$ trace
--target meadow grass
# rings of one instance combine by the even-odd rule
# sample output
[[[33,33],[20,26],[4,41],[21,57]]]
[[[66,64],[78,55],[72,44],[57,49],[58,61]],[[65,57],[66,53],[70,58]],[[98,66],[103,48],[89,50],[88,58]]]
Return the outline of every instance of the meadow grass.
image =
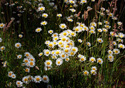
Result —
[[[123,88],[124,84],[124,48],[125,48],[124,43],[123,23],[119,19],[117,15],[118,12],[114,9],[117,9],[117,0],[106,1],[98,0],[97,1],[93,0],[23,0],[18,1],[14,0],[1,0],[0,11],[0,52],[1,50],[0,57],[1,64],[0,67],[1,68],[0,75],[0,88],[14,88],[18,87],[29,88],[87,88]]]

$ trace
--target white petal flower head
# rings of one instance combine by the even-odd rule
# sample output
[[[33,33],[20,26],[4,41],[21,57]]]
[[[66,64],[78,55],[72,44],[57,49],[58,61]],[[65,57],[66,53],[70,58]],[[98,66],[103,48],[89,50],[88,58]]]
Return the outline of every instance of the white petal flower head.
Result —
[[[113,49],[114,54],[119,54],[120,52],[120,50],[118,49]]]
[[[45,7],[41,6],[42,7],[38,7],[38,11],[44,11],[45,9]]]
[[[22,55],[17,55],[17,59],[21,59],[22,57]]]
[[[11,71],[8,72],[8,77],[12,77],[13,72]]]
[[[42,29],[40,28],[36,28],[35,31],[36,32],[38,33],[42,31]]]
[[[47,18],[48,16],[48,14],[47,13],[43,13],[42,16],[42,17]]]
[[[37,55],[40,57],[44,54],[41,52]]]
[[[62,17],[62,14],[57,14],[57,17]]]
[[[81,62],[82,62],[86,61],[86,57],[82,55],[79,60]]]
[[[21,47],[21,43],[16,43],[15,46],[16,48],[20,48]]]
[[[77,42],[82,43],[82,40],[80,39],[77,40],[79,41]]]
[[[49,30],[48,33],[51,34],[53,33],[53,30]]]
[[[34,67],[35,66],[35,62],[34,61],[30,61],[28,62],[29,66],[30,67]]]
[[[91,70],[95,70],[96,72],[97,68],[96,66],[92,66]]]
[[[91,57],[90,56],[89,61],[93,63],[94,62],[97,60],[93,57]]]
[[[29,81],[27,76],[26,76],[22,78],[23,83],[28,84],[29,82]]]
[[[21,34],[19,34],[18,37],[21,38],[24,36]]]
[[[87,76],[88,74],[89,76],[89,73],[86,69],[84,72],[83,70],[83,75]]]
[[[58,26],[62,29],[66,29],[67,28],[66,24],[62,23]]]
[[[91,70],[91,73],[92,75],[96,75],[97,74],[96,70]]]
[[[34,79],[35,84],[36,83],[40,83],[42,80],[41,76],[35,76]]]
[[[103,62],[104,61],[100,58],[97,58],[97,63],[102,64]]]
[[[114,60],[114,56],[112,55],[108,55],[108,58],[109,62],[113,62]]]
[[[56,61],[56,65],[58,66],[62,65],[63,61],[62,59],[58,58]]]
[[[49,56],[51,52],[47,49],[44,50],[44,55],[47,56]]]
[[[99,43],[103,43],[103,42],[102,38],[97,38],[97,40]]]
[[[124,44],[118,44],[118,48],[124,49],[125,48]]]
[[[5,50],[5,46],[1,46],[0,49],[1,51]]]
[[[52,61],[51,60],[47,60],[44,62],[45,66],[51,66],[52,65]]]
[[[86,45],[90,47],[91,45],[91,43],[90,42],[85,43],[88,44]]]
[[[39,24],[43,25],[47,25],[47,21],[43,21]]]
[[[16,78],[16,75],[14,74],[13,73],[11,77],[14,79]]]
[[[5,24],[4,23],[0,23],[0,28],[4,28]]]
[[[46,83],[50,82],[49,81],[49,77],[47,75],[43,75],[42,79],[43,77],[43,82]]]
[[[18,87],[22,87],[23,86],[23,82],[21,81],[16,81],[17,88]]]

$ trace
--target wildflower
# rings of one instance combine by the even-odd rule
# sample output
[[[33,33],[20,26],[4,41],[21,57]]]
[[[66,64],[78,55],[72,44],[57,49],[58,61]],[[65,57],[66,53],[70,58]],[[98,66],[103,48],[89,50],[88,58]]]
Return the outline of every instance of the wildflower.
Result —
[[[45,66],[44,69],[46,71],[51,69],[53,67],[51,66]]]
[[[82,40],[80,39],[77,40],[79,41],[77,42],[82,43]]]
[[[81,62],[85,61],[86,59],[86,57],[85,56],[81,56],[79,60]]]
[[[44,62],[45,66],[51,66],[52,65],[52,61],[51,60],[47,60]]]
[[[57,37],[58,35],[58,33],[54,33],[53,32],[52,37]]]
[[[113,51],[112,50],[108,50],[108,54],[113,54]]]
[[[69,58],[65,58],[65,60],[67,63],[70,59]]]
[[[103,42],[102,38],[97,38],[97,40],[100,44],[101,43]]]
[[[103,62],[104,61],[100,58],[97,58],[97,63],[102,64]]]
[[[37,55],[40,57],[44,54],[41,52]]]
[[[79,51],[78,50],[78,48],[76,47],[72,47],[72,51],[75,52]]]
[[[104,21],[105,24],[109,24],[109,22],[108,21]]]
[[[118,33],[118,34],[120,38],[124,38],[124,34],[122,33]]]
[[[61,52],[60,56],[62,59],[66,58],[66,54],[62,53]]]
[[[103,32],[106,32],[109,31],[105,28],[103,28]]]
[[[125,47],[123,44],[118,44],[118,48],[124,49]]]
[[[15,46],[16,48],[20,48],[21,47],[21,43],[16,43]]]
[[[114,56],[112,55],[108,55],[108,60],[111,62],[115,61],[114,60]]]
[[[66,29],[67,25],[66,27],[66,24],[63,23],[58,26],[62,29]]]
[[[114,44],[112,45],[117,45],[116,41],[111,42]]]
[[[118,42],[122,42],[123,44],[123,39],[118,38],[117,40]]]
[[[29,83],[28,76],[26,76],[22,78],[23,83],[29,84],[27,83]]]
[[[47,56],[51,55],[50,54],[50,51],[46,49],[44,51],[44,55]]]
[[[96,61],[94,57],[90,57],[89,60],[89,61],[93,63],[94,62]]]
[[[97,68],[96,66],[92,66],[91,70],[95,70],[96,72]]]
[[[28,62],[29,66],[30,67],[34,67],[35,66],[35,62],[34,61],[30,61]]]
[[[26,73],[27,71],[29,73],[30,72],[30,68],[26,68],[24,69]]]
[[[62,14],[57,14],[58,17],[62,17]]]
[[[97,29],[98,32],[102,32],[102,29]]]
[[[21,34],[18,35],[20,39],[21,38],[24,36]]]
[[[22,55],[17,55],[17,58],[20,59],[22,58]]]
[[[8,77],[12,77],[13,72],[11,71],[8,72]]]
[[[44,11],[45,9],[45,7],[41,6],[42,7],[38,7],[38,11]]]
[[[72,36],[76,36],[76,33],[75,32],[71,32],[70,35]]]
[[[76,12],[76,10],[74,9],[68,9],[72,12]]]
[[[91,43],[90,42],[85,43],[88,44],[86,45],[90,47],[91,45]]]
[[[53,42],[49,42],[51,43],[48,43],[48,47],[53,48],[54,48],[54,46]]]
[[[5,50],[5,46],[1,46],[0,49],[1,51]]]
[[[47,18],[48,16],[48,14],[47,13],[43,13],[42,16],[42,17]]]
[[[120,27],[122,24],[122,22],[117,22],[117,23]]]
[[[95,31],[93,30],[88,31],[92,34],[95,34]]]
[[[43,77],[43,82],[46,83],[50,82],[49,81],[49,77],[47,75],[43,75],[42,79]]]
[[[83,70],[83,74],[86,76],[90,74],[89,73],[86,69],[84,72]]]
[[[113,49],[114,54],[119,54],[120,52],[120,50],[118,49]]]
[[[98,22],[98,25],[102,25],[102,22]]]
[[[89,30],[95,30],[95,27],[93,26],[88,27],[91,29]]]
[[[91,70],[91,74],[94,75],[98,74],[97,73],[95,70]]]
[[[96,23],[95,22],[91,22],[90,25],[96,27]],[[92,28],[91,30],[93,30]]]
[[[47,25],[47,21],[43,21],[39,24],[43,25]]]
[[[40,32],[43,30],[41,28],[37,28],[36,30],[35,28],[35,32],[39,33]]]
[[[4,23],[0,23],[0,28],[4,28],[5,24]]]
[[[51,34],[53,33],[53,30],[49,30],[48,33]]]
[[[81,0],[80,3],[82,4],[87,3],[87,0]]]
[[[11,77],[14,79],[16,78],[16,75],[14,74],[13,73]]]
[[[61,51],[60,50],[56,50],[55,53],[57,55],[61,54]]]
[[[22,87],[23,86],[23,82],[19,81],[16,81],[17,88],[18,87]]]
[[[56,60],[56,65],[59,66],[63,63],[63,60],[59,58]]]
[[[88,27],[85,26],[82,28],[86,31],[88,31]]]
[[[40,83],[42,80],[41,76],[35,76],[34,79],[35,84],[36,83]]]

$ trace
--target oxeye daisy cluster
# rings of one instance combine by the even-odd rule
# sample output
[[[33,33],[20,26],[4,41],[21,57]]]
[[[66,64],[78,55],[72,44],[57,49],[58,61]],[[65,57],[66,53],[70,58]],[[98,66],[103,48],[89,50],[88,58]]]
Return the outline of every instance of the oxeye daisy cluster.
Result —
[[[79,88],[86,87],[88,88],[91,87],[91,83],[97,79],[98,80],[107,84],[110,77],[108,71],[111,70],[111,76],[115,70],[114,69],[118,66],[111,68],[116,64],[120,62],[119,58],[124,54],[123,50],[125,49],[124,42],[125,35],[122,31],[123,23],[118,20],[118,16],[114,14],[116,10],[117,12],[116,6],[114,7],[115,2],[111,2],[107,0],[47,0],[25,0],[20,2],[16,1],[15,2],[5,3],[5,6],[12,7],[16,6],[17,12],[10,8],[10,13],[12,11],[12,14],[16,14],[19,19],[15,17],[10,17],[11,15],[6,19],[0,18],[0,32],[1,30],[0,39],[0,43],[1,59],[3,66],[7,68],[7,75],[11,82],[7,85],[11,86],[13,81],[17,87],[25,88],[26,86],[31,87],[32,83],[41,84],[41,83],[47,86],[47,88],[52,88],[52,86],[48,83],[52,83],[53,87],[60,88],[65,88],[74,87],[74,85]],[[13,63],[18,66],[16,67],[17,71],[11,70],[11,66],[9,66]],[[7,38],[11,38],[3,40],[6,37],[5,32],[12,28],[12,29]],[[102,3],[108,2],[109,6],[107,10]],[[17,31],[18,41],[13,36]],[[1,14],[0,16],[4,16],[4,11],[0,10]],[[97,87],[102,88],[108,87],[102,86],[103,83]],[[80,81],[78,85],[75,84],[78,78]],[[63,79],[65,82],[63,83],[57,82]],[[14,54],[15,58],[11,57],[11,53]],[[15,42],[10,41],[13,37]],[[89,86],[88,85],[90,79],[92,80]],[[96,13],[90,15],[91,11]],[[12,42],[9,44],[7,44],[6,41]],[[24,51],[29,51],[30,49],[30,53]],[[62,87],[63,84],[66,87]],[[29,28],[26,30],[22,29]],[[6,22],[3,20],[8,20]],[[18,31],[15,29],[17,27]],[[12,49],[11,45],[14,47]],[[10,22],[8,22],[9,18]],[[29,46],[26,44],[30,44]],[[102,76],[103,80],[100,76]],[[58,84],[58,86],[54,86]],[[17,25],[14,27],[12,26]],[[32,30],[28,29],[34,29]]]
[[[49,55],[52,59],[56,60],[56,65],[58,66],[62,65],[63,61],[64,60],[69,61],[70,56],[74,56],[78,51],[78,49],[79,48],[75,47],[74,41],[70,39],[69,35],[70,36],[74,36],[75,35],[75,31],[74,33],[73,31],[68,29],[69,30],[65,30],[59,34],[57,33],[52,33],[52,37],[53,41],[48,41],[50,40],[45,41],[45,43],[48,47],[49,49],[45,49],[43,50],[44,54],[44,55],[48,57]],[[47,71],[47,67],[49,70],[52,66],[52,60],[47,60],[43,63],[45,64],[45,68]],[[50,48],[52,50],[49,50]],[[61,24],[64,25],[66,24]]]

